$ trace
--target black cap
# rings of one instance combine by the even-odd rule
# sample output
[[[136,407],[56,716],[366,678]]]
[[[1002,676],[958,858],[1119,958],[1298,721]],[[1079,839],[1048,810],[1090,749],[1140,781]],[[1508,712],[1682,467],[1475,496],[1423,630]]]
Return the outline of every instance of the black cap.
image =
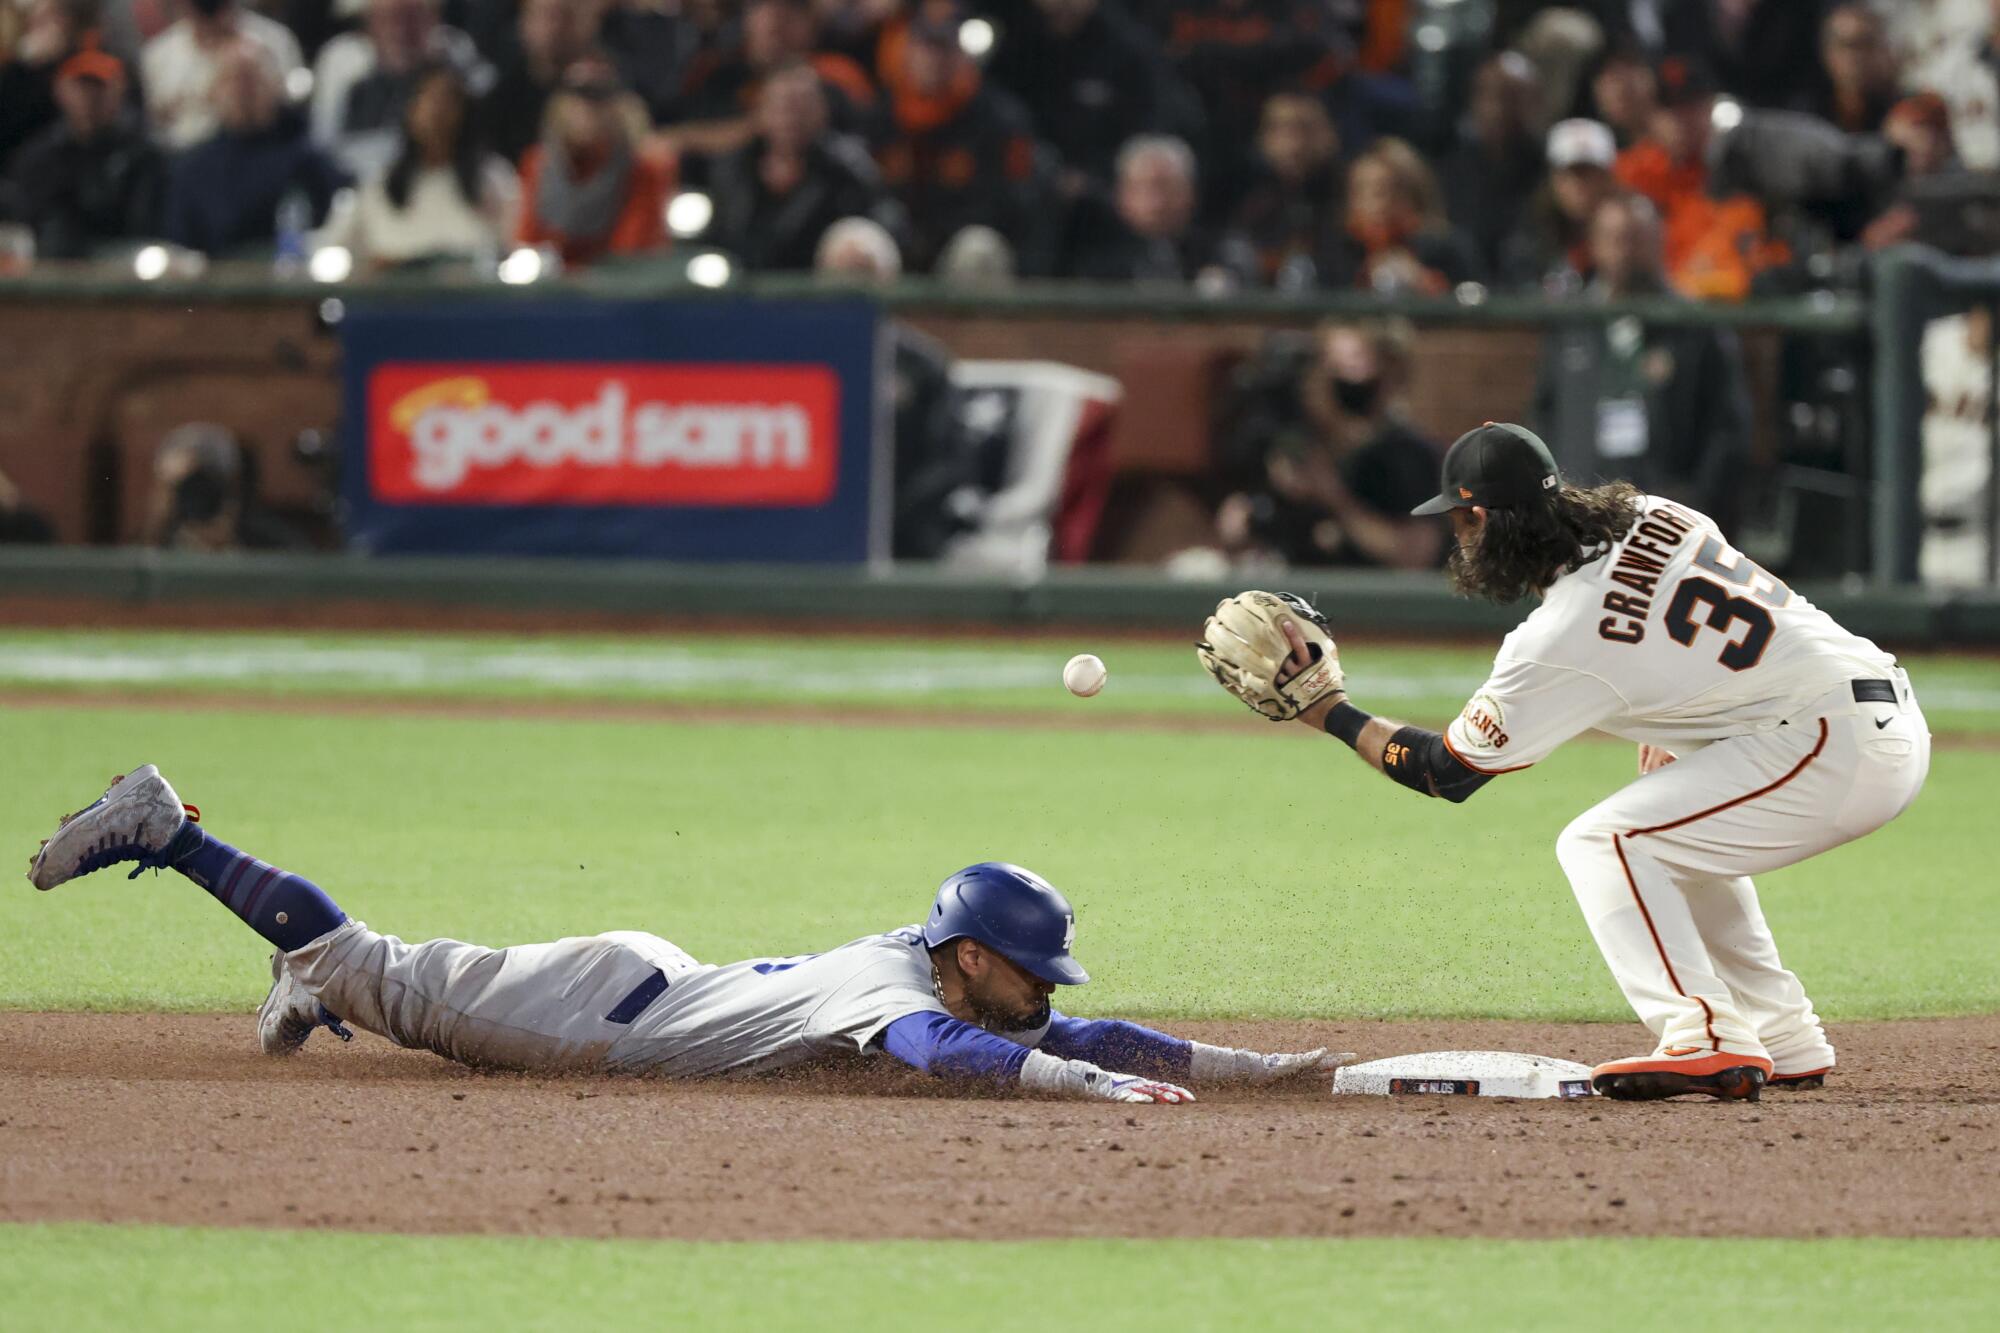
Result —
[[[1713,71],[1701,60],[1675,55],[1661,59],[1655,70],[1657,97],[1660,105],[1668,108],[1692,105],[1716,94],[1719,86]]]
[[[1554,492],[1561,484],[1560,472],[1546,444],[1536,434],[1516,424],[1488,422],[1462,435],[1448,450],[1442,468],[1442,494],[1410,511],[1416,515],[1434,515],[1475,506],[1498,508],[1525,505]]]

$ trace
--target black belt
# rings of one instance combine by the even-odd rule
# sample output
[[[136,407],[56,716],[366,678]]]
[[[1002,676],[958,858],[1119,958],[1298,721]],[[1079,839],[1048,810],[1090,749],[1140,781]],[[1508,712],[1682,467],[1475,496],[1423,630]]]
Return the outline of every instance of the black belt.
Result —
[[[1895,685],[1892,681],[1877,679],[1857,679],[1852,682],[1852,692],[1854,700],[1858,703],[1874,702],[1895,704],[1899,701]]]
[[[646,978],[622,999],[605,1017],[606,1022],[621,1025],[629,1025],[656,999],[668,989],[668,979],[662,970],[655,968]]]

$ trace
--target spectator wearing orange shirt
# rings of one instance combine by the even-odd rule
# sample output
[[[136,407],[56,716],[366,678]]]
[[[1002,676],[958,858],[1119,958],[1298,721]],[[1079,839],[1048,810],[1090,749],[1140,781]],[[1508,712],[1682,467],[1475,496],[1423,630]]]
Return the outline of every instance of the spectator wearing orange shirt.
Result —
[[[642,103],[625,89],[609,61],[594,55],[569,65],[549,107],[542,142],[529,149],[522,162],[522,211],[516,239],[525,246],[554,245],[567,266],[584,266],[606,255],[632,254],[665,247],[664,207],[676,174],[673,164],[645,147],[646,119]]]
[[[1431,169],[1405,140],[1384,136],[1353,161],[1348,170],[1346,226],[1338,244],[1327,286],[1358,286],[1385,295],[1443,296],[1459,282],[1479,276],[1468,245],[1446,223],[1437,180]]]
[[[912,228],[907,254],[911,269],[927,273],[953,237],[969,226],[982,225],[998,231],[1018,253],[1031,238],[1037,201],[1044,194],[1027,112],[1011,95],[983,81],[980,69],[960,48],[958,33],[965,12],[952,0],[923,0],[908,17],[887,27],[881,44],[879,72],[888,95],[874,148],[885,186],[906,211]]]
[[[1716,101],[1713,82],[1697,64],[1670,57],[1659,68],[1660,106],[1651,119],[1651,134],[1619,155],[1613,172],[1625,187],[1650,199],[1663,220],[1666,269],[1672,284],[1684,294],[1700,299],[1740,300],[1747,296],[1758,273],[1790,258],[1785,246],[1770,239],[1764,207],[1749,195],[1717,199],[1709,194],[1706,155],[1713,128]]]

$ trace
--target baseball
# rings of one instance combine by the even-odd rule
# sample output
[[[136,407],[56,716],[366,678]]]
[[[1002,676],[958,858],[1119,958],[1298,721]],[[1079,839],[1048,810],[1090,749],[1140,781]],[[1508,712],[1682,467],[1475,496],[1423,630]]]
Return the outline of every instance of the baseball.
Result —
[[[1091,654],[1077,654],[1066,663],[1062,675],[1064,685],[1072,694],[1082,698],[1096,695],[1103,687],[1107,678],[1107,670],[1101,659]]]

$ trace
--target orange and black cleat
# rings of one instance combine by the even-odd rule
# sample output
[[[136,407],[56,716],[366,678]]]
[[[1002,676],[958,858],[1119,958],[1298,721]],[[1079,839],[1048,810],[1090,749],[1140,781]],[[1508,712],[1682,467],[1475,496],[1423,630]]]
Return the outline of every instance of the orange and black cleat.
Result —
[[[1769,1088],[1799,1091],[1824,1089],[1826,1076],[1831,1070],[1831,1066],[1818,1069],[1788,1074],[1773,1073],[1767,1078],[1765,1086]]]
[[[1756,1101],[1773,1068],[1768,1058],[1692,1047],[1669,1047],[1649,1056],[1635,1057],[1599,1065],[1592,1072],[1592,1087],[1598,1095],[1619,1100],[1659,1100],[1688,1095],[1703,1095],[1720,1100]]]

